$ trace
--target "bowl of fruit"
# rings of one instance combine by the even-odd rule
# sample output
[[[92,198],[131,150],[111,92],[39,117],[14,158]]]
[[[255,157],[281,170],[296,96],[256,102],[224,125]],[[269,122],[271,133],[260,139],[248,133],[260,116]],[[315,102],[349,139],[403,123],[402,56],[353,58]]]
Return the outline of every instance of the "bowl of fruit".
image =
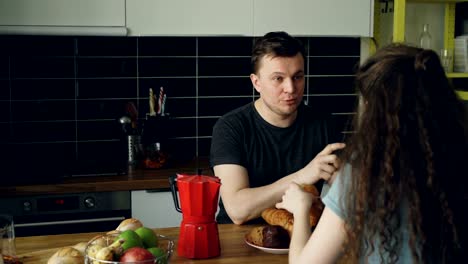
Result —
[[[167,237],[157,234],[150,228],[142,226],[134,230],[130,229],[123,231],[116,230],[105,234],[96,236],[89,241],[85,249],[85,263],[92,264],[119,263],[152,264],[167,264],[172,254],[174,246],[174,241]]]

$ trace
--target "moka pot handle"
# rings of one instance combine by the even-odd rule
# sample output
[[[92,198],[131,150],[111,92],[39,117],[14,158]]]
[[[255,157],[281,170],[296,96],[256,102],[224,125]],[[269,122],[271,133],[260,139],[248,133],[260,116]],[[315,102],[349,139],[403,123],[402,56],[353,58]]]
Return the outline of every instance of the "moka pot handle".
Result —
[[[180,207],[177,193],[177,189],[176,182],[177,182],[176,177],[178,176],[174,175],[173,175],[169,177],[169,179],[170,187],[174,203],[175,208],[178,212],[182,213],[182,211]]]

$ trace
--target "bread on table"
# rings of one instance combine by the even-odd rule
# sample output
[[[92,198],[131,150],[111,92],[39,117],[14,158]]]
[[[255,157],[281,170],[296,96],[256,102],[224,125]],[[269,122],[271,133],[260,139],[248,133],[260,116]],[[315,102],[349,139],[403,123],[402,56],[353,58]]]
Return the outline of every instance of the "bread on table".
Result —
[[[294,222],[294,218],[292,214],[286,210],[282,209],[272,208],[267,208],[262,212],[261,216],[268,224],[273,225],[278,225],[282,227],[286,230],[291,234]],[[320,199],[315,199],[311,207],[309,217],[310,226],[312,227],[316,226],[320,218],[322,212],[324,208],[324,206]],[[319,193],[314,185],[302,185],[303,190],[307,192],[312,193],[315,197],[319,197]]]
[[[280,226],[286,230],[290,233],[291,235],[293,226],[294,220],[293,215],[286,210],[282,209],[270,208],[268,208],[263,211],[261,215],[264,220],[269,224],[271,225]]]
[[[246,235],[246,239],[248,242],[258,246],[270,248],[288,248],[290,241],[290,237],[288,232],[280,226],[267,225],[265,226],[261,226],[252,228],[250,232]]]

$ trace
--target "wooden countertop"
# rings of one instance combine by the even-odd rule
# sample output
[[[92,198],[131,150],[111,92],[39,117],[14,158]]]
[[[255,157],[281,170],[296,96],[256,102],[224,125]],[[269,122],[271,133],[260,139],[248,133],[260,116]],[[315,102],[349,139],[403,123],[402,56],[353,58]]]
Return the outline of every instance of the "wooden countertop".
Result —
[[[161,169],[137,169],[129,170],[128,175],[102,176],[87,176],[63,178],[60,182],[48,184],[27,185],[15,186],[0,186],[0,197],[23,196],[31,195],[54,194],[93,192],[121,191],[132,190],[169,190],[169,177],[178,173],[196,174],[200,168],[203,175],[213,175],[208,162],[208,158],[201,158],[185,163],[175,164],[169,168]]]
[[[179,231],[178,227],[155,229],[156,233],[169,237],[175,241],[175,245],[174,252],[169,263],[268,263],[272,264],[281,263],[288,263],[288,255],[277,255],[264,252],[249,246],[244,242],[244,235],[254,227],[254,225],[244,225],[240,226],[232,224],[225,224],[223,225],[218,225],[221,249],[221,255],[215,258],[198,260],[192,260],[177,256],[177,243]],[[47,263],[47,260],[61,247],[74,245],[80,242],[84,242],[88,241],[96,235],[101,233],[82,233],[78,234],[71,234],[27,237],[20,237],[16,239],[17,253],[21,260],[24,264],[41,263]]]

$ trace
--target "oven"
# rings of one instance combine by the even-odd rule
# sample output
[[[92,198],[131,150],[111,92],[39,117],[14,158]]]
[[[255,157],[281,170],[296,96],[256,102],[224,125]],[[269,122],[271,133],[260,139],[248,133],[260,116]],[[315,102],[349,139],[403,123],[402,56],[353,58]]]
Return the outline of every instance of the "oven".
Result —
[[[130,191],[114,191],[110,192],[96,192],[48,195],[24,196],[0,198],[0,212],[13,215],[15,226],[15,233],[17,237],[26,236],[47,235],[73,233],[94,232],[106,232],[115,229],[120,223],[123,220],[131,217],[131,196]]]

